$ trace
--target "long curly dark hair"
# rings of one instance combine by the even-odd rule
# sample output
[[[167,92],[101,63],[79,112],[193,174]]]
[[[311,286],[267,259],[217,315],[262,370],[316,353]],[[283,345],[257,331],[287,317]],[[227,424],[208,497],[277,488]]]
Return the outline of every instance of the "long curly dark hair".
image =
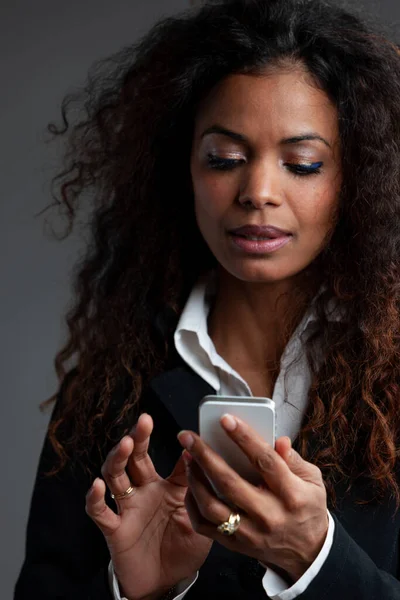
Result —
[[[56,419],[50,424],[49,435],[62,465],[73,456],[83,458],[98,441],[98,430],[104,437],[114,424],[109,422],[110,397],[121,379],[129,376],[133,386],[118,420],[126,423],[148,380],[165,367],[171,347],[171,331],[160,332],[156,315],[169,308],[178,318],[196,278],[214,263],[196,225],[189,165],[194,118],[198,104],[219,80],[233,73],[261,73],[269,65],[290,61],[303,64],[337,107],[341,140],[343,181],[338,219],[330,244],[318,259],[324,290],[317,299],[318,329],[306,344],[313,377],[307,413],[298,438],[301,455],[321,467],[332,504],[335,498],[334,487],[340,479],[350,486],[356,477],[365,477],[380,499],[388,492],[400,501],[400,491],[396,476],[400,422],[399,340],[400,160],[400,63],[396,46],[350,13],[321,0],[230,0],[212,3],[157,22],[139,42],[96,64],[90,72],[88,82],[79,94],[65,97],[62,108],[63,126],[49,125],[54,136],[66,136],[65,169],[54,178],[53,199],[67,217],[67,236],[75,222],[79,205],[85,197],[92,207],[91,238],[85,258],[78,264],[75,282],[76,303],[67,313],[68,339],[54,360],[60,382],[65,378],[67,361],[75,360],[76,368]],[[332,323],[326,317],[333,300],[345,309],[346,320]],[[325,352],[322,365],[315,359],[322,344]],[[310,455],[310,437],[317,452]]]

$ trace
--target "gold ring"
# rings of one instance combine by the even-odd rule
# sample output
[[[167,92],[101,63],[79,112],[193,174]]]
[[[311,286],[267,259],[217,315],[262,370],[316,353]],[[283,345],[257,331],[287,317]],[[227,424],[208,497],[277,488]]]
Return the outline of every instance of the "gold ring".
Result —
[[[111,498],[114,499],[120,499],[124,498],[128,496],[134,491],[134,487],[130,486],[125,492],[119,494],[115,494],[115,495],[111,493]]]
[[[228,520],[220,524],[217,528],[218,531],[224,535],[230,536],[235,533],[235,531],[239,528],[241,519],[240,514],[236,513],[231,513]]]

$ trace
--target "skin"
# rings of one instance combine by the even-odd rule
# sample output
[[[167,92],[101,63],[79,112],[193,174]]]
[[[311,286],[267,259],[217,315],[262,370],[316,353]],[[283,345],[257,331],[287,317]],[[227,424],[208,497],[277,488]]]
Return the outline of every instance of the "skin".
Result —
[[[328,530],[328,522],[326,502],[326,492],[320,470],[314,465],[303,460],[290,446],[290,439],[286,437],[280,438],[276,443],[278,447],[274,449],[260,438],[253,429],[240,419],[228,414],[221,418],[222,427],[256,467],[264,483],[257,487],[243,479],[233,470],[193,432],[180,431],[179,442],[191,452],[186,460],[189,488],[186,498],[186,506],[195,531],[221,543],[229,549],[255,558],[263,564],[279,570],[292,582],[297,581],[314,561],[322,547]],[[217,526],[228,518],[232,510],[216,496],[208,481],[207,477],[213,482],[216,490],[241,517],[240,527],[234,535],[228,537],[218,532]]]
[[[218,85],[203,102],[196,119],[191,160],[191,169],[198,225],[204,238],[220,265],[219,282],[216,301],[209,320],[209,331],[218,352],[249,384],[254,395],[272,395],[273,381],[264,368],[267,363],[278,364],[285,342],[280,335],[282,314],[290,303],[290,293],[303,277],[304,269],[309,266],[327,242],[335,219],[341,182],[340,169],[340,150],[337,112],[324,92],[316,88],[308,74],[303,69],[291,67],[283,71],[273,71],[265,76],[232,75]],[[246,224],[257,225],[273,225],[291,233],[290,242],[277,252],[260,256],[246,254],[234,245],[228,231]],[[210,168],[208,154],[237,161],[229,171]],[[214,124],[243,137],[243,141],[218,133],[206,133]],[[298,175],[299,167],[322,163],[319,174]],[[323,138],[290,143],[286,140],[308,134]],[[288,300],[277,305],[277,298],[286,296]]]
[[[302,67],[275,69],[261,76],[233,75],[220,82],[203,101],[196,116],[190,165],[194,191],[196,216],[201,233],[219,262],[219,287],[209,321],[209,332],[218,351],[248,382],[255,395],[272,395],[273,379],[265,364],[278,361],[283,348],[279,327],[281,311],[288,309],[296,285],[304,280],[306,270],[329,240],[337,212],[340,183],[340,150],[337,113],[325,93],[317,88]],[[163,480],[157,473],[147,452],[154,423],[149,415],[142,414],[134,430],[108,456],[102,468],[103,479],[96,479],[86,498],[86,510],[105,536],[122,594],[130,600],[159,599],[168,588],[196,572],[204,562],[214,540],[285,573],[289,580],[296,581],[316,558],[326,538],[328,523],[325,487],[319,469],[301,458],[291,447],[290,438],[280,437],[272,449],[245,423],[228,415],[222,418],[221,425],[257,468],[264,484],[256,488],[241,478],[193,432],[182,431],[178,438],[185,450],[170,477]],[[238,249],[227,232],[244,224],[273,225],[290,232],[290,241],[278,251],[267,255],[249,255]],[[228,518],[231,508],[217,497],[207,481],[211,478],[217,491],[240,511],[242,521],[238,530],[231,538],[221,535],[215,527]],[[133,493],[117,502],[118,515],[105,504],[105,484],[117,495],[133,485]],[[207,159],[208,153],[240,161],[230,170],[211,169]],[[323,163],[318,174],[302,176],[292,171],[316,163]],[[222,133],[203,133],[215,125],[240,135],[240,141]],[[304,135],[323,138],[293,142],[293,138]]]

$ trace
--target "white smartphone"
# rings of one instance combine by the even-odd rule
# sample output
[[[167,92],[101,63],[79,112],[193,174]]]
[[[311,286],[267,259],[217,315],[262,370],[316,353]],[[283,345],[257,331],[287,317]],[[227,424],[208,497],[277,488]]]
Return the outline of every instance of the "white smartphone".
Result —
[[[203,398],[199,405],[199,433],[201,438],[231,466],[239,475],[252,483],[257,485],[261,480],[260,476],[241,449],[232,441],[220,424],[220,419],[224,413],[229,413],[240,418],[253,428],[261,437],[273,447],[275,446],[275,402],[268,398],[260,397],[234,396],[218,396],[210,395]]]

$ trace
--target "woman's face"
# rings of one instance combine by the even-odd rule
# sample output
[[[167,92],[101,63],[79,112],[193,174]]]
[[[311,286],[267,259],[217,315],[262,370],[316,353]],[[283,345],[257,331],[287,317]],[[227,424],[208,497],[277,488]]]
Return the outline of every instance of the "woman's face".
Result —
[[[337,110],[324,92],[316,88],[308,74],[299,67],[291,70],[275,70],[264,76],[244,75],[232,75],[220,82],[202,103],[196,116],[191,159],[191,172],[195,201],[195,209],[198,226],[208,246],[222,267],[237,279],[252,282],[272,282],[285,280],[298,274],[314,260],[326,244],[333,226],[341,183],[340,151]]]

